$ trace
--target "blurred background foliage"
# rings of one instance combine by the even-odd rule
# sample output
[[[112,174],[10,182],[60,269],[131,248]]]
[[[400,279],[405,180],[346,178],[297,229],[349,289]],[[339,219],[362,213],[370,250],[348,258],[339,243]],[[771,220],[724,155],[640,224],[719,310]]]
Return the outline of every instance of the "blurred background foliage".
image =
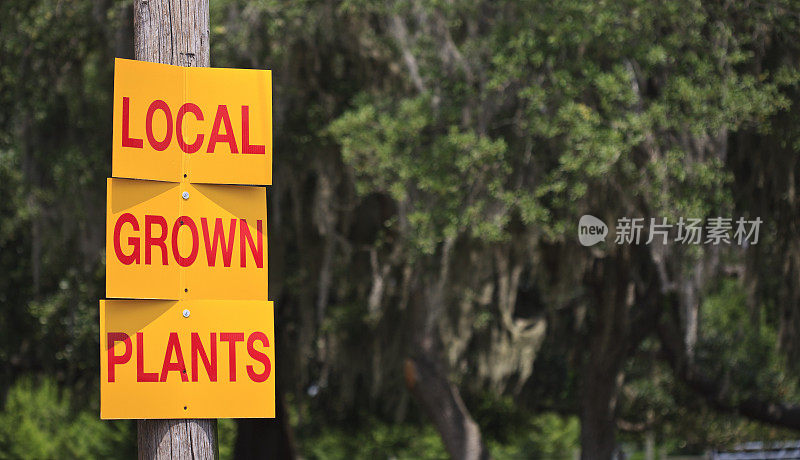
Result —
[[[466,456],[469,441],[497,458],[607,458],[617,449],[641,459],[651,446],[666,454],[697,454],[751,440],[796,439],[800,423],[797,358],[800,347],[800,226],[797,190],[800,179],[798,113],[800,7],[795,1],[523,1],[211,0],[211,66],[272,69],[274,82],[274,185],[269,189],[270,293],[276,304],[280,417],[274,422],[222,420],[219,424],[221,458],[246,458],[267,451],[312,458],[434,458]],[[0,450],[0,458],[131,457],[135,454],[135,424],[98,421],[98,300],[104,296],[105,177],[110,176],[113,57],[133,57],[132,0],[5,0],[0,8]],[[757,246],[616,245],[578,246],[575,225],[582,214],[593,214],[612,226],[619,217],[761,217],[764,221]],[[465,427],[470,439],[452,439],[446,428]]]

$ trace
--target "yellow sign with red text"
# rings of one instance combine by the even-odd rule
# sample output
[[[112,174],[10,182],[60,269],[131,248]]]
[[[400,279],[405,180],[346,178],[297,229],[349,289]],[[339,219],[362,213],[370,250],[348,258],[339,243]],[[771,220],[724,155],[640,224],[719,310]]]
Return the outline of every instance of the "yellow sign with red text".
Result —
[[[267,70],[228,69],[183,67],[122,59],[115,59],[112,170],[113,177],[179,182],[184,180],[194,183],[269,185],[272,180],[272,138],[271,73]]]
[[[136,418],[226,418],[275,417],[275,356],[273,303],[266,301],[228,301],[206,300],[184,301],[142,300],[100,300],[101,419]]]
[[[173,183],[111,178],[107,186],[106,264],[106,295],[110,298],[172,299],[264,300],[268,298],[266,191],[265,187]]]
[[[107,181],[106,250],[106,296],[112,300],[100,300],[101,414],[102,419],[203,418],[275,417],[275,382],[274,305],[268,299],[267,194],[265,186],[272,183],[271,73],[266,70],[188,68],[116,58],[114,81],[112,175]]]

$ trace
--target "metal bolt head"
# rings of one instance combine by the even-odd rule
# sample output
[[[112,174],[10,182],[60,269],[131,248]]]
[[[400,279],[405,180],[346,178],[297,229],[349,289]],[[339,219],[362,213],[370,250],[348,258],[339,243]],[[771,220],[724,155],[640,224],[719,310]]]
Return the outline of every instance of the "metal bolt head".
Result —
[[[190,315],[190,311],[188,309],[184,309],[182,313],[183,317],[188,318]]]
[[[182,191],[182,198],[185,200],[189,198],[189,193],[188,191],[184,191],[183,193]]]

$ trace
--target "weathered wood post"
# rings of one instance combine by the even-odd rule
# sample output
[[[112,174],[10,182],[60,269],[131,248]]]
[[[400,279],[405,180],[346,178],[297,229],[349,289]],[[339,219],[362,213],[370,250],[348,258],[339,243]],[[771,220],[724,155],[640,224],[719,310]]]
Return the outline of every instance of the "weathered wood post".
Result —
[[[193,67],[206,67],[210,66],[209,35],[209,0],[134,0],[134,35],[135,59],[145,61]],[[171,419],[167,420],[138,420],[138,454],[140,459],[205,459],[218,457],[217,428],[216,420]]]

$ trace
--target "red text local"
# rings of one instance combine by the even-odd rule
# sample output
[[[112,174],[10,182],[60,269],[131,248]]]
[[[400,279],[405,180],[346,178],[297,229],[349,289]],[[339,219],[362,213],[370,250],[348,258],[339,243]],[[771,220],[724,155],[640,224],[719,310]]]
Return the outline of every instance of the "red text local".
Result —
[[[157,151],[164,151],[170,146],[174,137],[183,152],[188,153],[198,152],[204,144],[205,134],[201,133],[195,135],[194,139],[186,139],[184,133],[184,119],[189,116],[193,117],[200,122],[206,118],[199,106],[193,103],[184,103],[173,112],[172,108],[163,100],[154,100],[149,104],[145,117],[145,136],[151,148]],[[241,105],[241,127],[238,138],[234,131],[227,105],[218,105],[215,114],[206,149],[206,153],[215,153],[216,146],[220,143],[228,144],[231,153],[240,153],[239,145],[243,154],[265,154],[265,146],[261,144],[250,144],[249,106]],[[130,107],[132,103],[129,97],[123,97],[122,112],[122,147],[136,148],[140,149],[145,148],[142,133],[131,133],[130,124]],[[157,139],[154,130],[154,120],[158,113],[158,120],[165,119],[166,131],[162,139]]]

